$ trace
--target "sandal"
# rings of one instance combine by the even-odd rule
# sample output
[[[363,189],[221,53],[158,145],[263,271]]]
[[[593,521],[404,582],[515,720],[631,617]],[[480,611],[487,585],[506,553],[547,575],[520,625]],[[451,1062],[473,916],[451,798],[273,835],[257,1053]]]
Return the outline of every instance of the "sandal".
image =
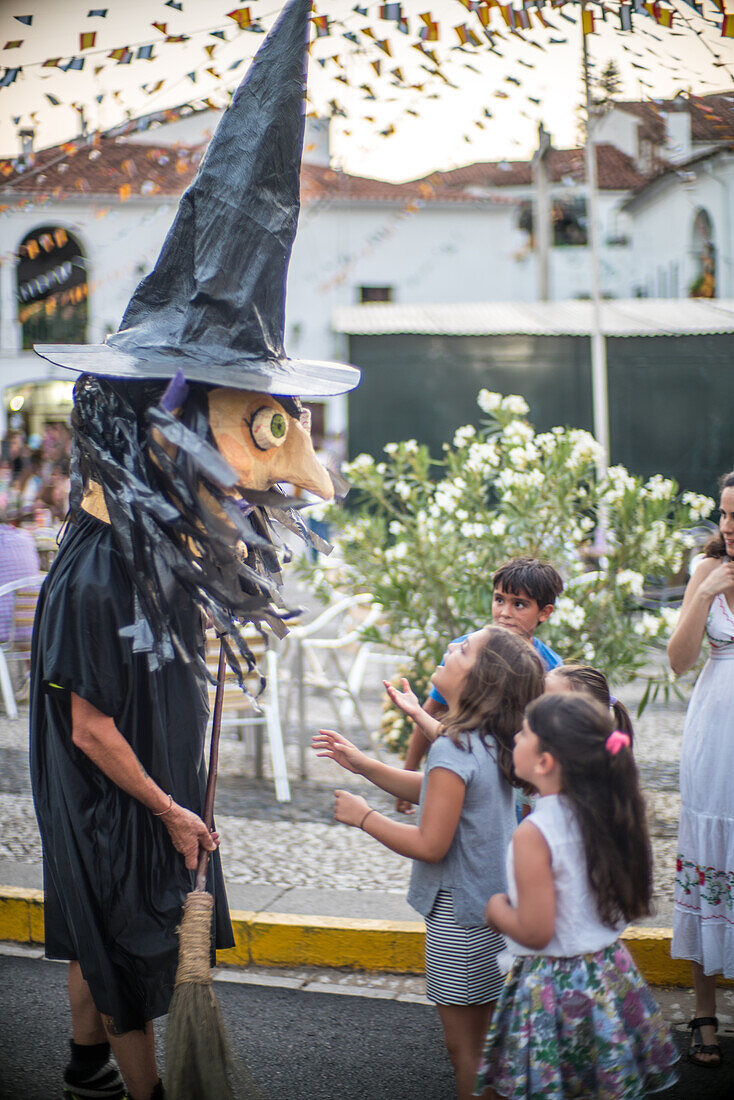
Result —
[[[718,1019],[714,1017],[693,1018],[687,1026],[691,1031],[691,1042],[687,1055],[688,1061],[697,1066],[704,1068],[720,1068],[722,1061],[722,1053],[719,1043],[709,1044],[703,1044],[700,1028],[709,1025],[718,1030]],[[716,1056],[710,1059],[702,1059],[701,1055]],[[697,1032],[699,1041],[694,1042]]]

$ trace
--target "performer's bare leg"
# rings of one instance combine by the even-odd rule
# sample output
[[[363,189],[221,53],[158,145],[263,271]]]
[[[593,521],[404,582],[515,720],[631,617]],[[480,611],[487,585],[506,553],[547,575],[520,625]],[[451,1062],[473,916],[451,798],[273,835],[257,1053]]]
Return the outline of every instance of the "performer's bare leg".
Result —
[[[146,1029],[120,1033],[111,1017],[103,1017],[97,1010],[87,983],[84,979],[78,962],[70,962],[69,967],[68,984],[74,1042],[86,1045],[109,1042],[131,1098],[135,1100],[148,1100],[159,1079],[155,1057],[153,1025],[148,1023]]]
[[[82,975],[80,965],[74,961],[69,963],[68,974],[68,991],[71,1010],[73,1039],[77,1044],[90,1045],[107,1042],[107,1036],[102,1019],[93,1001],[89,987]]]
[[[149,1100],[159,1080],[155,1056],[153,1023],[147,1023],[144,1030],[137,1030],[121,1033],[117,1028],[112,1018],[108,1016],[102,1016],[108,1040],[128,1090],[130,1100]]]

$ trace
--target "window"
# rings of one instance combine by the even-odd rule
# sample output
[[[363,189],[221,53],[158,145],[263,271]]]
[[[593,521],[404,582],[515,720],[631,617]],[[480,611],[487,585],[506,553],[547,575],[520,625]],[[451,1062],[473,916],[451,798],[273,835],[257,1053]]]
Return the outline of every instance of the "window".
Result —
[[[79,242],[63,228],[58,226],[41,226],[26,236],[18,249],[17,281],[18,319],[22,326],[22,348],[29,351],[35,343],[82,343],[86,341],[88,284],[85,258]]]
[[[393,302],[393,287],[389,286],[360,286],[358,289],[360,303],[379,302]]]
[[[552,226],[552,246],[586,246],[588,242],[586,206],[586,198],[571,198],[567,199],[553,199],[551,208]],[[532,202],[526,201],[521,204],[518,215],[518,227],[529,234],[531,247],[534,247],[534,214]]]

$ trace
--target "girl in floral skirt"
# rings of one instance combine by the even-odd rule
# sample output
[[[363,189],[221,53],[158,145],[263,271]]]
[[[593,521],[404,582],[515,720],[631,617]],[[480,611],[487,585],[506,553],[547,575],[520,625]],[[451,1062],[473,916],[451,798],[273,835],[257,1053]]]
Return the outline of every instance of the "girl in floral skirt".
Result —
[[[608,710],[579,693],[547,694],[529,705],[521,731],[516,735],[513,760],[517,776],[536,786],[540,796],[534,810],[515,832],[507,857],[509,895],[493,894],[486,908],[487,923],[505,936],[514,959],[488,1034],[474,1094],[526,1100],[632,1100],[671,1086],[678,1076],[673,1068],[678,1056],[657,1004],[618,935],[626,923],[650,912],[652,865],[643,804],[628,734],[615,729]]]

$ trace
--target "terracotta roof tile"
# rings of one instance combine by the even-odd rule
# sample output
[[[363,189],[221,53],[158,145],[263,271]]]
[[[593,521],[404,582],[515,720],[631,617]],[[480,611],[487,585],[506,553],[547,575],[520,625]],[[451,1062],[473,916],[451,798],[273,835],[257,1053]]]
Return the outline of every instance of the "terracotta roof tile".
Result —
[[[440,190],[455,188],[488,188],[530,186],[532,179],[531,161],[501,161],[473,164],[446,173],[436,173],[434,177]],[[600,144],[596,147],[599,188],[605,190],[627,190],[639,186],[645,178],[639,171],[631,158],[611,144]],[[567,179],[577,182],[585,180],[584,148],[566,149],[551,148],[548,155],[549,176],[552,182],[559,183]]]
[[[641,120],[640,138],[661,146],[665,140],[665,114],[686,111],[691,115],[691,140],[695,143],[712,143],[734,139],[734,90],[730,93],[717,93],[705,96],[690,95],[669,100],[634,102],[619,102],[615,104],[617,108],[634,115]]]

